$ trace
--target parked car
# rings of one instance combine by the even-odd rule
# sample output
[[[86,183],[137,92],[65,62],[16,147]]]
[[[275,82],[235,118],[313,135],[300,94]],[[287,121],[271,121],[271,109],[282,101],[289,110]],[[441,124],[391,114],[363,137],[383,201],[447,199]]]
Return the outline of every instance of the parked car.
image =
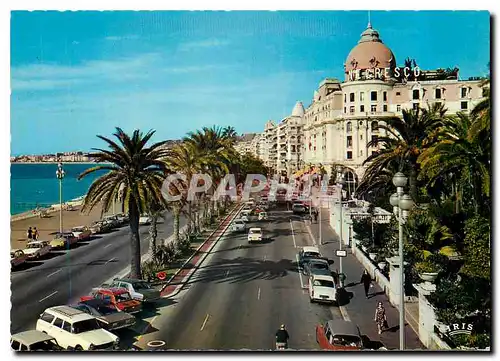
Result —
[[[26,256],[27,256],[29,260],[38,259],[47,255],[51,251],[51,247],[49,242],[44,240],[38,240],[34,241],[28,242],[26,247],[23,251]]]
[[[30,330],[18,333],[11,336],[10,343],[12,350],[17,351],[59,351],[64,349],[57,343],[57,341],[55,338],[43,332],[35,330]]]
[[[307,276],[308,276],[312,274],[324,274],[331,275],[330,265],[329,264],[328,260],[326,260],[322,258],[313,258],[304,263],[303,268],[303,274]]]
[[[264,220],[268,220],[268,216],[267,212],[263,211],[264,212],[260,212],[258,215],[258,219],[259,221]]]
[[[75,235],[71,232],[58,233],[54,236],[54,239],[50,241],[50,245],[52,249],[61,249],[70,248],[78,242],[78,238],[74,236]]]
[[[55,338],[58,344],[64,348],[78,350],[112,350],[118,348],[119,338],[115,335],[104,329],[101,326],[95,317],[68,306],[55,306],[47,309],[41,314],[36,324],[36,330],[43,332]]]
[[[361,336],[361,334],[357,325],[349,321],[339,320],[330,320],[324,325],[320,324],[316,326],[316,340],[321,349],[335,351],[359,350],[364,348]]]
[[[113,229],[121,226],[121,223],[116,215],[110,215],[103,218],[103,222],[107,223],[111,229]]]
[[[99,287],[93,289],[90,295],[81,297],[80,301],[84,301],[95,298],[100,299],[112,304],[120,310],[128,313],[133,314],[141,311],[142,307],[141,302],[136,300],[132,298],[129,292],[124,288],[118,288],[114,287],[108,288],[103,288]]]
[[[121,213],[117,214],[116,215],[118,222],[119,220],[120,225],[124,225],[128,223],[129,222],[129,218],[128,215]]]
[[[231,229],[234,232],[242,232],[246,231],[246,224],[244,220],[240,219],[236,219],[232,222]]]
[[[70,230],[73,232],[74,236],[78,238],[78,241],[89,241],[92,234],[91,230],[88,227],[84,226],[76,226],[78,227],[74,227]]]
[[[322,256],[318,248],[319,247],[308,246],[304,247],[303,247],[301,251],[299,252],[298,257],[299,267],[303,267],[305,263],[312,259],[322,258]]]
[[[155,302],[159,300],[161,296],[160,291],[155,288],[149,283],[142,280],[125,278],[123,279],[116,279],[111,283],[111,287],[118,287],[127,289],[133,299],[140,301],[144,303],[151,303]]]
[[[310,302],[322,302],[335,303],[337,300],[337,290],[334,279],[331,275],[319,274],[311,274],[309,280],[309,292]]]
[[[261,228],[250,228],[248,235],[248,242],[261,242],[263,239],[263,233]]]
[[[100,299],[90,299],[85,301],[81,301],[77,304],[70,307],[74,308],[82,311],[97,318],[102,327],[107,330],[110,331],[131,327],[136,324],[136,318],[132,315],[126,312],[123,312],[119,310],[113,305]]]
[[[13,249],[12,251],[11,249],[10,255],[11,267],[16,267],[20,266],[25,263],[28,259],[27,255],[21,250],[17,249]]]
[[[309,208],[306,205],[297,203],[295,204],[293,204],[292,207],[293,214],[305,214],[309,212]]]
[[[144,214],[140,216],[139,221],[139,225],[147,225],[151,223],[151,217],[149,215],[145,214]]]

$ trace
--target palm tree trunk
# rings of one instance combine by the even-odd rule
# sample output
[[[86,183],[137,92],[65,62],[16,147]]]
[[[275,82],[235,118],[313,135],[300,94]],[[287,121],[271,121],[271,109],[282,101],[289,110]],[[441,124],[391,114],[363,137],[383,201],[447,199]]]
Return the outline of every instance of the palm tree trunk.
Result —
[[[173,227],[174,241],[176,245],[179,241],[180,237],[179,223],[180,225],[180,207],[177,205],[175,205],[173,209]]]
[[[131,267],[130,278],[141,279],[141,257],[140,246],[139,223],[139,212],[137,206],[133,197],[130,197],[129,204],[129,210],[130,238],[130,246],[131,258],[130,256]]]
[[[416,165],[412,165],[410,171],[409,183],[410,189],[410,195],[414,202],[418,203],[418,198],[417,200],[418,195],[417,182],[417,172]]]
[[[149,253],[152,258],[155,255],[157,247],[157,217],[158,216],[154,215],[151,222],[149,232],[150,236],[149,249]]]

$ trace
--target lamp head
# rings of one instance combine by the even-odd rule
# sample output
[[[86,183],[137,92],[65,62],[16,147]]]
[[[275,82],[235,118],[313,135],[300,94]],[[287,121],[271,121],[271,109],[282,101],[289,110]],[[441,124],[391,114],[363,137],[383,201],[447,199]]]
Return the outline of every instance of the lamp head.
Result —
[[[390,197],[390,203],[393,207],[397,207],[399,203],[399,197],[397,193],[393,193]]]
[[[407,178],[403,173],[399,172],[398,172],[394,175],[393,180],[393,182],[394,186],[399,187],[405,187],[407,183]]]
[[[403,211],[407,211],[411,210],[414,204],[413,200],[412,199],[410,195],[404,194],[401,198],[399,202],[399,206]]]

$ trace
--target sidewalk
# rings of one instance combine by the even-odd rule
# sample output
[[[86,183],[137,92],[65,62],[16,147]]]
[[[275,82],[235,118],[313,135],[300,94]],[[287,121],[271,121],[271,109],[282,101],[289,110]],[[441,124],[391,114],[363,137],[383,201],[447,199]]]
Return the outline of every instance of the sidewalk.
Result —
[[[348,248],[347,257],[343,257],[343,271],[347,278],[344,283],[346,290],[351,298],[349,302],[342,307],[351,321],[358,325],[362,334],[366,334],[371,340],[382,342],[388,349],[399,349],[399,312],[389,301],[382,289],[374,282],[370,291],[369,299],[365,298],[363,285],[359,283],[364,268],[350,252]],[[334,260],[332,267],[334,270],[339,268],[339,259],[335,255],[335,250],[339,249],[339,238],[333,229],[329,225],[330,218],[327,209],[323,209],[321,226],[322,234],[322,241],[323,245],[319,246],[324,256]],[[379,301],[383,302],[386,311],[388,322],[390,328],[379,336],[376,325],[373,320],[376,306]],[[409,350],[418,349],[424,349],[417,335],[410,326],[407,321],[405,325],[405,349]],[[310,224],[310,221],[306,221],[305,227],[309,229],[317,244],[318,243],[319,229],[319,222]]]

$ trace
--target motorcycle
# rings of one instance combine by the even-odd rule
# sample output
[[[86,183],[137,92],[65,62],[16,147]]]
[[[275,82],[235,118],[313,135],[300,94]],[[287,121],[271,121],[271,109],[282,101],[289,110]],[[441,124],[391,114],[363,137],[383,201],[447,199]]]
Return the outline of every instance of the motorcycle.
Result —
[[[288,347],[287,343],[281,342],[276,342],[276,350],[284,350],[288,348]]]

